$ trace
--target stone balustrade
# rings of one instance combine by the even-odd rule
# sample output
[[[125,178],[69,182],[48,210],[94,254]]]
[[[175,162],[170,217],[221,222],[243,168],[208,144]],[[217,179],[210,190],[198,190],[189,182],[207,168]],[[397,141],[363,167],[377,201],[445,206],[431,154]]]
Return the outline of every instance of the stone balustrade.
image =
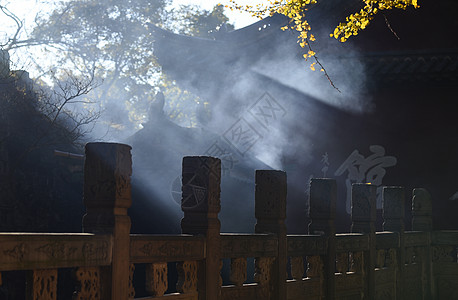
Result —
[[[90,143],[86,147],[84,190],[84,203],[88,211],[82,221],[83,233],[54,234],[0,233],[0,285],[4,284],[10,271],[25,271],[26,295],[35,299],[57,299],[60,280],[69,280],[63,270],[72,270],[75,282],[74,299],[135,299],[137,290],[148,295],[137,299],[200,300],[237,299],[276,299],[457,299],[458,267],[457,259],[458,231],[432,231],[431,216],[431,197],[425,189],[414,189],[412,204],[412,231],[404,231],[405,192],[402,187],[385,187],[383,193],[383,232],[375,232],[375,186],[368,184],[354,184],[352,191],[352,233],[336,234],[334,223],[336,204],[336,182],[332,179],[312,179],[310,192],[309,233],[301,235],[287,235],[286,222],[286,172],[271,170],[256,171],[255,216],[257,221],[253,233],[239,234],[221,233],[218,215],[220,208],[221,161],[211,157],[184,157],[183,162],[182,208],[184,215],[181,223],[183,235],[130,235],[130,218],[127,211],[132,202],[130,189],[131,163],[130,146],[108,143]],[[227,284],[223,284],[222,273],[223,261],[228,265]],[[141,286],[135,284],[134,276],[145,277]],[[170,277],[170,273],[177,273],[175,282]]]

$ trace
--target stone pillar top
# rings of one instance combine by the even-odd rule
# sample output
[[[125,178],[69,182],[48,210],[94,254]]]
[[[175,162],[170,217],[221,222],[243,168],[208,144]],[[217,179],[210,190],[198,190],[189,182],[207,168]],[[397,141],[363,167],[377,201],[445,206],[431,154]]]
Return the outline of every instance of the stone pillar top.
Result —
[[[85,149],[84,182],[84,202],[87,212],[83,219],[83,227],[86,232],[111,232],[114,224],[114,216],[127,216],[127,209],[132,205],[131,190],[132,160],[130,151],[131,147],[127,145],[114,143],[87,143]]]
[[[335,233],[334,223],[336,212],[336,203],[337,187],[335,179],[324,179],[312,178],[310,183],[309,214],[310,219],[309,230],[309,234],[322,234],[331,235]]]
[[[356,232],[367,233],[375,232],[376,210],[376,192],[377,186],[375,185],[364,183],[356,183],[352,185],[352,204],[351,208],[352,228],[352,232]]]

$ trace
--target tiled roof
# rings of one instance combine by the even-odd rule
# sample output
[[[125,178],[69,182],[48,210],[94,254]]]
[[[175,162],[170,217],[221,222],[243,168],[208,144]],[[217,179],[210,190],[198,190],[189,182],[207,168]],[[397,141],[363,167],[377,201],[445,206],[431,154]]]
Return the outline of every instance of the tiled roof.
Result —
[[[442,82],[454,82],[458,80],[458,50],[447,52],[439,52],[431,50],[431,51],[420,53],[400,53],[396,54],[384,53],[376,55],[372,55],[362,56],[362,60],[365,66],[368,75],[378,80],[383,83],[391,82],[392,83],[425,82],[429,82],[433,83]]]
[[[224,77],[228,70],[222,70],[216,67],[223,63],[227,66],[236,66],[235,62],[244,62],[237,65],[238,71],[250,67],[260,56],[260,50],[264,56],[269,52],[273,52],[269,59],[282,61],[282,59],[272,46],[288,42],[292,40],[289,33],[282,31],[278,28],[288,20],[283,17],[276,15],[241,29],[226,34],[213,40],[177,35],[157,28],[153,29],[158,43],[155,47],[155,52],[164,69],[172,72],[177,79],[186,75],[188,70],[201,74],[206,73],[211,74],[210,78]],[[353,60],[363,64],[367,75],[374,85],[415,83],[440,84],[455,84],[458,79],[458,49],[443,49],[437,48],[428,50],[405,50],[401,53],[384,52],[376,53],[360,53],[352,57],[341,57],[342,53],[336,53],[332,61]],[[333,55],[328,53],[329,58]]]

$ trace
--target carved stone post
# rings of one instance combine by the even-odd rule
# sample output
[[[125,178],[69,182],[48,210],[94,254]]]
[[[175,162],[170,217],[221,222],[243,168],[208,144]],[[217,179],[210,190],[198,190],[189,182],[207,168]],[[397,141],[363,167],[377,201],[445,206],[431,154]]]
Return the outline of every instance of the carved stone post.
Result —
[[[199,300],[216,300],[220,298],[222,284],[220,275],[221,261],[221,252],[220,223],[218,216],[221,207],[220,202],[221,161],[216,158],[203,156],[197,157],[184,157],[182,168],[182,198],[181,207],[184,213],[184,216],[181,222],[182,233],[198,235],[202,234],[206,236],[206,257],[205,261],[200,262],[198,268],[198,283]]]
[[[278,255],[273,263],[271,275],[271,295],[270,299],[274,299],[279,300],[286,299],[286,284],[287,276],[286,272],[287,258],[287,251],[286,228],[285,222],[286,214],[286,202],[287,188],[286,173],[282,171],[268,170],[256,170],[255,183],[256,181],[255,192],[255,216],[257,220],[255,227],[255,233],[273,233],[277,235],[278,239]]]
[[[404,232],[405,224],[404,225],[405,205],[405,193],[403,187],[384,187],[382,195],[383,197],[383,220],[384,218],[383,227],[384,231]]]
[[[315,234],[326,235],[328,238],[328,243],[327,256],[323,258],[324,264],[324,275],[326,299],[335,299],[335,266],[336,256],[335,227],[336,203],[337,188],[335,179],[311,179],[310,186],[310,195],[309,216],[310,220],[309,229],[309,234]]]
[[[405,263],[405,245],[404,232],[405,226],[404,222],[405,208],[405,193],[403,187],[384,187],[382,195],[383,197],[383,217],[384,221],[383,226],[383,231],[391,231],[399,233],[400,241],[400,247],[396,251],[396,255],[397,261],[395,265],[396,275],[396,295],[397,299],[402,299],[402,290],[404,286],[404,276],[403,276],[405,268],[404,261]]]
[[[416,188],[413,190],[412,209],[412,230],[417,231],[432,231],[432,205],[431,196],[429,192],[425,189],[421,188]]]
[[[10,172],[9,167],[9,154],[6,145],[10,134],[9,127],[8,110],[0,109],[0,194],[1,196],[0,201],[0,205],[4,208],[0,212],[0,230],[4,232],[10,231],[14,230],[13,221],[14,208],[13,207],[14,204],[11,200],[11,187],[13,185],[9,183],[13,180],[10,175],[9,177]],[[1,61],[2,50],[0,50],[0,59]],[[0,66],[1,69],[1,63]],[[1,74],[0,77],[1,80]]]
[[[352,205],[351,209],[352,213],[352,232],[364,233],[369,235],[369,251],[364,253],[363,258],[364,262],[364,266],[363,270],[366,281],[366,287],[367,291],[364,298],[367,299],[375,299],[375,269],[376,255],[375,232],[376,210],[376,185],[357,183],[352,185]]]
[[[0,79],[3,79],[7,78],[10,74],[10,57],[8,52],[9,51],[0,49]]]
[[[432,262],[432,239],[431,235],[432,227],[432,201],[430,193],[426,189],[420,188],[416,188],[413,190],[412,207],[412,231],[424,231],[428,232],[429,244],[425,249],[421,261],[423,265],[423,271],[425,275],[423,281],[424,299],[433,299],[433,292],[435,288],[433,277]]]
[[[130,218],[127,214],[127,210],[131,205],[131,186],[130,179],[132,171],[131,166],[132,162],[130,153],[131,147],[127,145],[111,143],[87,143],[86,148],[84,179],[84,201],[87,211],[83,218],[83,232],[113,234],[112,266],[101,268],[101,299],[128,299],[129,289],[130,228],[131,224]]]

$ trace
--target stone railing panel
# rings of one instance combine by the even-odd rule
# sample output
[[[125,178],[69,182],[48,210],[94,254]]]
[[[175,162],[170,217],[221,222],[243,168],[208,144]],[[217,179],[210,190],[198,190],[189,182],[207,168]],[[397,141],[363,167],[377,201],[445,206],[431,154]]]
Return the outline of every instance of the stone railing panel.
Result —
[[[153,263],[147,265],[145,270],[146,278],[146,283],[145,288],[147,292],[153,296],[163,296],[166,291],[167,291],[168,287],[168,283],[167,276],[168,270],[167,263]]]
[[[74,298],[78,300],[95,299],[100,299],[101,291],[100,268],[96,267],[81,267],[76,270],[75,274],[76,279],[79,284],[79,288]]]
[[[278,240],[276,236],[271,234],[227,234],[223,233],[221,236],[221,252],[222,258],[236,258],[259,257],[273,257],[277,256],[278,250]]]
[[[160,235],[131,235],[130,246],[130,259],[132,263],[172,262],[181,261],[201,260],[205,258],[205,252],[204,248],[205,242],[205,238],[201,236],[181,235],[172,235],[168,236]]]
[[[247,259],[245,258],[233,258],[231,259],[230,270],[230,276],[229,280],[236,286],[242,286],[243,284],[247,279]]]
[[[68,234],[41,234],[19,233],[1,233],[0,239],[0,270],[29,270],[34,269],[57,268],[79,267],[86,266],[103,266],[110,265],[112,258],[111,254],[112,240],[111,236],[107,235],[80,234],[76,233]]]
[[[324,255],[327,253],[327,249],[328,245],[326,236],[318,235],[287,235],[287,250],[289,256],[296,256],[319,255]]]
[[[32,300],[57,300],[57,291],[58,269],[42,269],[40,270],[33,270],[33,285]]]
[[[364,234],[356,233],[346,233],[344,234],[336,234],[336,252],[362,251],[365,251],[369,250],[369,236]]]
[[[378,249],[399,248],[400,242],[399,234],[400,233],[396,232],[382,231],[384,232],[377,232],[376,235],[376,249]]]

